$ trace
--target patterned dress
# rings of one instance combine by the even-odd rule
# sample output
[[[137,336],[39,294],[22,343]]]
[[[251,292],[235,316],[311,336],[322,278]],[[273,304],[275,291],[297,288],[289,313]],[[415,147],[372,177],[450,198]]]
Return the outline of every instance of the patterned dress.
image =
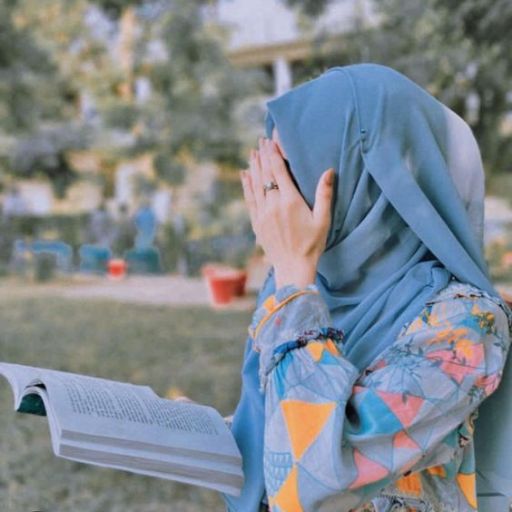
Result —
[[[499,384],[511,338],[512,312],[506,303],[471,285],[453,280],[427,303],[421,313],[403,327],[394,343],[383,352],[361,373],[343,354],[343,332],[332,327],[329,309],[314,283],[302,288],[286,284],[264,300],[254,313],[249,330],[254,349],[260,353],[260,389],[265,395],[264,474],[266,494],[261,507],[274,512],[380,512],[397,511],[473,512],[477,510],[473,430],[478,406]]]

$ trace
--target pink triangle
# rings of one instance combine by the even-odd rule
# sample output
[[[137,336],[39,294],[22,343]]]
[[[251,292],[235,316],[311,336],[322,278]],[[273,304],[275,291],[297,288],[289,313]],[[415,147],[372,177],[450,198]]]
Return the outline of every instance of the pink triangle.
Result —
[[[354,456],[354,463],[357,469],[357,478],[350,484],[349,489],[361,487],[369,483],[375,482],[387,476],[389,472],[389,470],[383,466],[366,457],[358,450],[354,448],[353,452]]]
[[[405,428],[410,426],[415,418],[425,399],[416,396],[404,394],[402,392],[396,393],[381,391],[376,390],[376,392],[394,414],[395,414]],[[402,396],[405,396],[405,401],[403,400]]]
[[[406,432],[402,430],[395,435],[393,441],[393,448],[396,449],[400,448],[403,449],[417,450],[420,448],[415,441],[408,436]]]
[[[352,393],[353,395],[356,394],[363,392],[367,390],[367,387],[358,385],[354,385],[352,389]]]

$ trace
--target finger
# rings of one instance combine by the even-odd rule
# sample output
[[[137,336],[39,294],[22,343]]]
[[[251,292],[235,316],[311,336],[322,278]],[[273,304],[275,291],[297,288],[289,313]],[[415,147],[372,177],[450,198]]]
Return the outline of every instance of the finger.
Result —
[[[264,198],[263,187],[260,165],[259,161],[256,156],[256,151],[251,149],[250,164],[250,176],[252,188],[256,202],[257,210],[261,212],[264,207],[265,197]]]
[[[333,194],[333,188],[335,173],[333,168],[330,168],[322,174],[317,186],[315,196],[315,200],[313,208],[313,217],[318,224],[318,225],[327,226],[330,224],[331,208],[331,202]]]
[[[289,196],[294,195],[301,196],[290,176],[282,155],[279,151],[277,146],[274,141],[270,141],[271,143],[269,150],[270,159],[273,175],[277,183],[282,194]]]
[[[191,403],[195,403],[193,400],[186,396],[179,396],[175,398],[174,401],[183,402]]]
[[[245,171],[241,171],[241,177],[244,196],[244,199],[248,209],[253,230],[255,232],[256,225],[257,213],[256,208],[256,202],[250,181],[250,175],[248,170],[243,170]]]
[[[260,138],[259,149],[258,153],[261,167],[261,172],[263,183],[264,184],[275,179],[272,170],[272,166],[270,148],[270,143],[269,139],[264,138]]]
[[[271,189],[267,191],[265,205],[267,206],[275,205],[280,201],[282,197],[280,193],[279,186],[273,172],[272,155],[272,141],[269,139],[263,139],[262,146],[260,153],[262,161],[262,166],[264,181],[264,183],[273,182],[277,184],[278,188],[277,190]]]
[[[241,171],[242,182],[244,189],[244,198],[246,203],[248,207],[252,229],[255,235],[255,245],[261,245],[259,238],[258,232],[257,213],[257,208],[256,201],[254,195],[253,186],[251,183],[251,176],[249,170]]]

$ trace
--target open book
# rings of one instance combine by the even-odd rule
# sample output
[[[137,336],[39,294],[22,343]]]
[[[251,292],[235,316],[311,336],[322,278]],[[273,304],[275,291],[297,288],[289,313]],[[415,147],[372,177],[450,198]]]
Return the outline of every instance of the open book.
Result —
[[[13,390],[15,411],[47,416],[53,450],[56,456],[95,465],[109,467],[205,487],[238,496],[243,484],[242,459],[236,442],[220,413],[213,407],[161,398],[149,387],[66,372],[8,363],[0,363],[0,374],[6,378]]]

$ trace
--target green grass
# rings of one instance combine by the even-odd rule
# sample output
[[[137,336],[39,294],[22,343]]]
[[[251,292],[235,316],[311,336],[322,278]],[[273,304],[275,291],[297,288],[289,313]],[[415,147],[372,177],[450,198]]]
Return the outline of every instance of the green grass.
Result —
[[[43,298],[31,299],[0,297],[0,360],[45,367],[150,385],[158,395],[164,396],[170,387],[175,386],[196,401],[216,407],[224,415],[232,413],[240,394],[240,369],[250,312],[215,311],[202,307],[174,309],[93,301],[82,302]],[[198,487],[75,462],[55,457],[52,452],[46,418],[14,413],[10,388],[5,380],[0,378],[0,511],[5,512],[165,512],[224,511],[224,503],[218,492]]]

